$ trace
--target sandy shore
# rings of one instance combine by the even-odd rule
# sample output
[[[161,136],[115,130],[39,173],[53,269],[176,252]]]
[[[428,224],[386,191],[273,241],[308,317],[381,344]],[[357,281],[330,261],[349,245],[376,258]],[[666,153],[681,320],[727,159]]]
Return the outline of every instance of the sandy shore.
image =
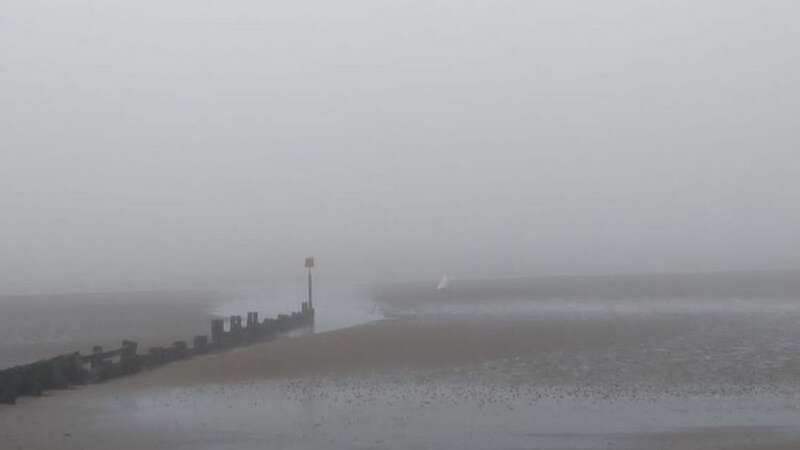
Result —
[[[54,393],[43,399],[25,399],[15,407],[0,407],[0,439],[19,449],[179,448],[442,448],[536,448],[787,449],[800,447],[799,413],[796,408],[799,378],[792,345],[778,351],[778,343],[797,338],[792,318],[770,320],[743,331],[752,321],[736,316],[709,317],[648,315],[642,316],[546,319],[390,320],[314,335],[286,338],[182,362],[109,383]]]
[[[793,318],[777,319],[755,324],[747,318],[734,315],[713,317],[677,315],[647,315],[634,317],[545,318],[450,320],[389,320],[315,335],[284,339],[178,364],[138,377],[138,382],[171,385],[202,383],[226,383],[250,380],[387,372],[407,369],[447,375],[447,368],[462,367],[470,370],[475,379],[493,383],[596,387],[606,392],[645,389],[667,392],[705,389],[743,391],[781,386],[796,387],[800,381],[800,359],[796,358],[800,337]]]

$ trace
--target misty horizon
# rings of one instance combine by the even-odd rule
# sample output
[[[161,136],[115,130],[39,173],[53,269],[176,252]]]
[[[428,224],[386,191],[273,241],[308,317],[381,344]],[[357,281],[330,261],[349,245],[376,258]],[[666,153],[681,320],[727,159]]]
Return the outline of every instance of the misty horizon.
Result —
[[[323,276],[360,282],[437,279],[445,271],[455,278],[800,269],[800,222],[796,125],[800,112],[795,18],[800,8],[792,2],[555,2],[346,2],[266,3],[243,0],[217,5],[183,1],[126,3],[66,0],[51,4],[11,0],[0,6],[0,135],[0,293],[53,291],[186,288],[290,278],[302,272],[303,257],[316,255]]]

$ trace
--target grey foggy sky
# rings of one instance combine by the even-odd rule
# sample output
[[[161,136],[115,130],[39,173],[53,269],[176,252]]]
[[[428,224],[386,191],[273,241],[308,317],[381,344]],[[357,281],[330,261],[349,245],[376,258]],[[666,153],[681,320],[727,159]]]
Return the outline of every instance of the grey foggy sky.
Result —
[[[477,276],[800,268],[800,166],[797,155],[800,108],[800,33],[796,23],[800,8],[795,1],[399,1],[369,0],[321,1],[3,0],[0,13],[0,291],[180,287],[288,276],[301,270],[303,256],[316,254],[326,274],[362,280]]]

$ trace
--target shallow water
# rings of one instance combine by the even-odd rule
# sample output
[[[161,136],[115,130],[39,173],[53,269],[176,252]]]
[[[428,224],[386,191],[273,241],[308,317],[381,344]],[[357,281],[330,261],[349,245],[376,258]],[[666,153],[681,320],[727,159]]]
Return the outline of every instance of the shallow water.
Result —
[[[411,449],[422,448],[463,449],[510,448],[634,448],[657,441],[665,435],[700,431],[717,435],[715,442],[737,443],[745,434],[758,442],[778,443],[800,438],[798,393],[734,395],[659,396],[646,399],[603,399],[555,389],[541,389],[534,387],[483,386],[445,382],[416,383],[370,376],[333,380],[302,380],[148,390],[96,399],[88,406],[102,412],[94,429],[73,433],[71,443],[109,435],[113,437],[134,436],[139,444],[161,448],[243,449],[258,448],[340,448]]]

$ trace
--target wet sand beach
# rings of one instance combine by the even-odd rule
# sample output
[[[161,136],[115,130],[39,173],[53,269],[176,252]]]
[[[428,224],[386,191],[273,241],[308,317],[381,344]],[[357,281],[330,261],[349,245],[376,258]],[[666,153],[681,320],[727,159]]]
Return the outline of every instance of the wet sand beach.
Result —
[[[10,449],[156,449],[179,448],[216,449],[282,448],[299,449],[485,449],[489,448],[594,449],[787,449],[800,447],[800,305],[786,295],[757,299],[704,297],[698,298],[647,298],[561,299],[514,295],[479,301],[473,293],[454,290],[444,295],[433,293],[424,302],[405,294],[379,296],[372,305],[333,297],[319,306],[318,333],[292,336],[180,362],[107,383],[48,393],[44,398],[23,398],[16,406],[0,406],[0,440]],[[248,307],[275,308],[249,296]],[[383,312],[384,319],[363,323],[375,316],[372,306]]]
[[[198,358],[101,385],[53,393],[42,399],[24,399],[19,406],[0,408],[0,435],[18,448],[308,448],[564,448],[787,449],[800,444],[798,367],[795,361],[799,333],[793,330],[793,319],[775,318],[739,340],[731,339],[743,319],[737,316],[705,317],[632,314],[590,318],[418,319],[388,320],[315,335],[286,338]],[[777,351],[776,340],[793,340]],[[772,346],[772,355],[759,353]]]
[[[442,318],[385,320],[364,325],[308,336],[299,336],[212,355],[186,364],[173,365],[140,377],[140,381],[162,385],[241,382],[250,380],[389,372],[407,370],[445,374],[450,369],[474,370],[477,377],[491,383],[532,384],[539,386],[577,386],[608,389],[651,391],[685,389],[722,389],[742,391],[800,385],[800,330],[795,329],[795,318],[778,317],[755,324],[749,318],[736,315],[649,314],[584,318],[561,317],[525,318]]]

